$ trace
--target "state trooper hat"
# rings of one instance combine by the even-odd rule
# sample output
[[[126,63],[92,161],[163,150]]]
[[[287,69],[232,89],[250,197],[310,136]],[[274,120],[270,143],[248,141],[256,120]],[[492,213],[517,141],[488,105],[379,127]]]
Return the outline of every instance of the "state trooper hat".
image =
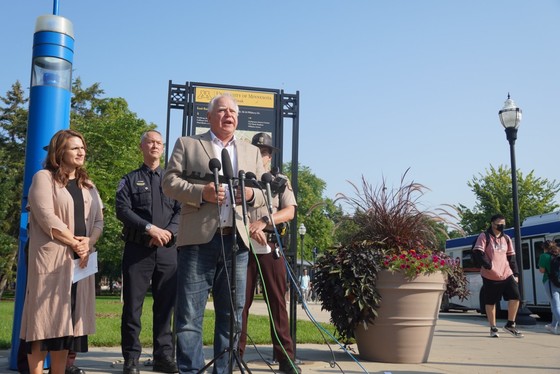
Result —
[[[271,136],[267,133],[262,132],[254,135],[251,142],[254,145],[258,147],[267,147],[274,151],[279,149],[275,147],[274,148]]]

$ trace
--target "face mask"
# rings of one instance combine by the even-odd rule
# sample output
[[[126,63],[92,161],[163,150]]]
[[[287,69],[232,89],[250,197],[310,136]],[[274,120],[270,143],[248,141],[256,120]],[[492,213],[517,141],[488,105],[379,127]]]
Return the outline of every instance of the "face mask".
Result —
[[[498,224],[497,226],[496,224],[496,228],[499,232],[503,232],[504,230],[504,224]]]

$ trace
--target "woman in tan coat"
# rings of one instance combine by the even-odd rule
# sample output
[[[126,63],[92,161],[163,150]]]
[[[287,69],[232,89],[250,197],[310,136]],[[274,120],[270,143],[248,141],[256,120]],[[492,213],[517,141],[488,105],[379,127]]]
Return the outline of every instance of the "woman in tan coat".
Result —
[[[36,374],[42,373],[46,352],[51,352],[51,374],[64,374],[68,350],[87,352],[87,335],[95,332],[95,288],[93,275],[73,283],[75,260],[82,269],[87,266],[90,254],[95,251],[94,246],[101,234],[103,226],[102,205],[98,192],[90,181],[84,168],[86,146],[82,134],[71,130],[61,130],[54,135],[49,144],[45,168],[34,175],[29,192],[29,247],[27,288],[22,318],[21,336],[26,342],[30,372]]]

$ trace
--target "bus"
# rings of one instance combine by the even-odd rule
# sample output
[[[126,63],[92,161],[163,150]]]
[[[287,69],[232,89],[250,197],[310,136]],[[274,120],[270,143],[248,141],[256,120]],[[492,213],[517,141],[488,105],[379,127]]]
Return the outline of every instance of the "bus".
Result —
[[[560,211],[526,218],[521,225],[521,251],[523,298],[528,309],[533,313],[550,314],[550,305],[542,283],[542,275],[539,271],[538,264],[540,256],[543,252],[543,241],[552,240],[560,245]],[[480,269],[475,266],[472,258],[471,251],[472,246],[479,234],[465,237],[446,240],[446,253],[461,263],[469,284],[470,296],[463,301],[456,297],[442,300],[442,311],[453,309],[460,310],[476,310],[484,313],[484,307],[481,300],[482,279],[480,275]],[[507,303],[504,299],[497,306],[499,311],[507,311]],[[514,229],[510,228],[503,231],[514,240]]]

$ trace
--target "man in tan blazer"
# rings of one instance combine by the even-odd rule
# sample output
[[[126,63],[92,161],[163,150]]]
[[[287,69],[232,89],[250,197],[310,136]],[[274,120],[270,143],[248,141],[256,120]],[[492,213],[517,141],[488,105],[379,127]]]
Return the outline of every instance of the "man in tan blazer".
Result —
[[[214,348],[214,373],[229,372],[229,354],[221,354],[229,347],[231,302],[230,297],[230,280],[234,233],[236,229],[238,250],[236,254],[236,287],[234,339],[238,340],[244,303],[249,241],[243,219],[238,190],[235,199],[236,208],[234,213],[230,194],[225,184],[220,185],[216,191],[214,182],[205,181],[203,176],[212,172],[209,168],[210,159],[221,159],[222,150],[226,149],[231,159],[233,172],[236,177],[239,171],[252,172],[259,178],[265,172],[259,149],[251,144],[237,140],[234,134],[238,124],[238,105],[232,96],[225,94],[214,97],[209,103],[207,115],[211,130],[201,135],[178,138],[163,177],[163,190],[165,194],[181,203],[181,216],[177,238],[178,257],[176,315],[177,343],[177,361],[180,373],[198,373],[204,366],[202,339],[202,322],[207,299],[211,289],[216,313]],[[260,190],[245,187],[246,202],[250,206],[260,207],[264,205],[264,198]]]

